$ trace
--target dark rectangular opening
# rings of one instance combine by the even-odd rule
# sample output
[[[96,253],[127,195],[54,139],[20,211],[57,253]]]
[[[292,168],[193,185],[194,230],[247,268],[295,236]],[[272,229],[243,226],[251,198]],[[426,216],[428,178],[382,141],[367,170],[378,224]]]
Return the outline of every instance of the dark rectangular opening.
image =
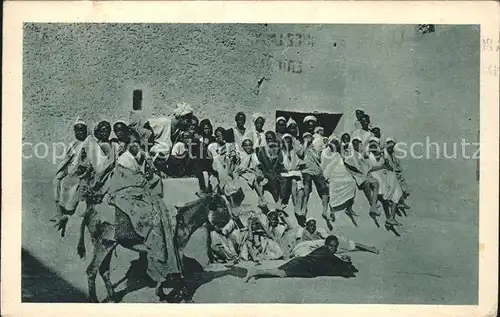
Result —
[[[138,89],[137,89],[133,91],[133,110],[142,110],[142,104],[143,94],[142,90]]]
[[[276,118],[283,117],[287,120],[292,117],[297,123],[301,134],[306,130],[304,125],[303,120],[306,116],[311,115],[315,116],[318,120],[318,125],[323,127],[326,135],[331,135],[336,128],[343,114],[341,113],[329,113],[321,112],[323,113],[313,112],[299,112],[280,110],[276,110]]]

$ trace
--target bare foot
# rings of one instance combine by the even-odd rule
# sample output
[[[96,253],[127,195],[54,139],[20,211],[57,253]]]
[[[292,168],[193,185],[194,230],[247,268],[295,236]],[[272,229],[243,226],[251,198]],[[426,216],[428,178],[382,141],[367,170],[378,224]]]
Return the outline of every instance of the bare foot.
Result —
[[[251,269],[248,269],[247,275],[245,277],[244,282],[247,283],[249,282],[254,278],[255,274],[255,269],[249,268]]]
[[[386,222],[386,224],[394,226],[401,226],[403,225],[396,220],[394,219],[387,219]]]

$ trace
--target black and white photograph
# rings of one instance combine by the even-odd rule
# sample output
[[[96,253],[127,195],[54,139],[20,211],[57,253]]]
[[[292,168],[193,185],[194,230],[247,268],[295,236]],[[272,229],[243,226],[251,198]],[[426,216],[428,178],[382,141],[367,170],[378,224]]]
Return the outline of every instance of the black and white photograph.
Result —
[[[149,23],[27,22],[22,23],[21,303],[205,303],[479,305],[480,227],[480,140],[481,52],[486,49],[498,52],[498,39],[484,40],[479,24],[247,23]]]

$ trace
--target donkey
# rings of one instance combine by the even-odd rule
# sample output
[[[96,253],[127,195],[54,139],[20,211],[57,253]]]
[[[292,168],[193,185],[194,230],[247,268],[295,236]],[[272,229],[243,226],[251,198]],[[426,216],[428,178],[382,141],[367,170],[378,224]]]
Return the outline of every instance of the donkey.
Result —
[[[107,222],[102,222],[98,215],[98,208],[106,207],[101,204],[89,205],[88,209],[83,218],[80,230],[80,236],[77,251],[81,258],[85,257],[86,252],[84,240],[85,226],[89,229],[93,246],[94,247],[92,260],[86,270],[88,281],[89,300],[92,302],[98,302],[95,283],[98,272],[103,279],[110,301],[116,301],[114,289],[110,279],[110,267],[112,252],[118,245],[138,252],[144,254],[145,250],[144,245],[136,244],[132,246],[128,243],[114,241],[109,238],[114,231],[114,225]],[[174,236],[174,244],[176,255],[181,266],[181,281],[185,275],[182,261],[183,259],[183,251],[193,233],[208,221],[209,210],[213,208],[217,205],[227,206],[227,201],[224,197],[217,194],[211,194],[188,203],[181,207],[175,206],[177,212]],[[163,292],[161,283],[158,283],[155,294],[165,301],[166,296]]]

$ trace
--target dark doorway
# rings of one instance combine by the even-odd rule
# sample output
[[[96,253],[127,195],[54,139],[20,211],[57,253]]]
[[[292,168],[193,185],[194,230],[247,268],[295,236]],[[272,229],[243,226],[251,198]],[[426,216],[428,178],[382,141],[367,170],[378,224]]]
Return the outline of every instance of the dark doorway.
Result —
[[[276,110],[276,118],[283,117],[287,120],[292,117],[297,123],[301,134],[306,130],[303,121],[305,117],[311,115],[315,116],[318,120],[318,125],[323,127],[326,135],[331,135],[336,128],[340,121],[343,115],[342,113],[326,113],[300,112]]]

